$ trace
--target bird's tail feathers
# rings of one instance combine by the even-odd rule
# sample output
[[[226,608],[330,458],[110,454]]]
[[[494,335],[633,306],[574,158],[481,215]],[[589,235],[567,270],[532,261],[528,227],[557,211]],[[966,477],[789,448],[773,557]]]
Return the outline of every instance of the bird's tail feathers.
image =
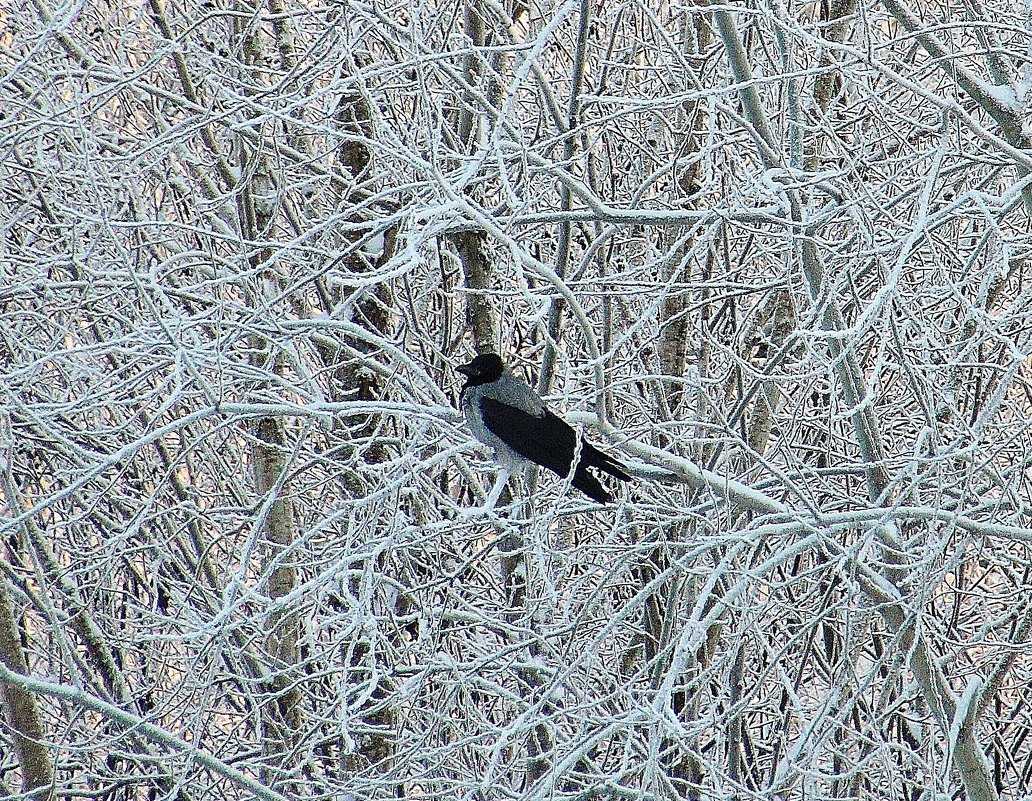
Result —
[[[625,471],[625,466],[617,460],[600,451],[588,442],[582,440],[580,460],[574,473],[572,485],[599,503],[605,504],[613,500],[612,496],[588,468],[593,467],[622,481],[629,481],[630,477]]]
[[[613,500],[613,496],[606,490],[595,476],[589,472],[583,461],[575,473],[572,482],[573,486],[597,502],[602,504],[606,504]]]
[[[582,446],[581,463],[579,469],[585,465],[595,467],[612,476],[622,481],[629,481],[631,477],[625,472],[626,468],[623,464],[614,458],[600,451],[589,443],[584,442]]]

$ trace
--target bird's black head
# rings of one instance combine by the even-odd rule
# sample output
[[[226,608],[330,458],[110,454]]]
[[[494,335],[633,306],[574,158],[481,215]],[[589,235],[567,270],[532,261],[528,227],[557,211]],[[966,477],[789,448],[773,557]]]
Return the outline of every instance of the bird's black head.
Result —
[[[486,353],[477,356],[469,363],[455,369],[467,377],[466,386],[474,386],[486,384],[494,381],[501,377],[505,367],[503,361],[496,353]]]

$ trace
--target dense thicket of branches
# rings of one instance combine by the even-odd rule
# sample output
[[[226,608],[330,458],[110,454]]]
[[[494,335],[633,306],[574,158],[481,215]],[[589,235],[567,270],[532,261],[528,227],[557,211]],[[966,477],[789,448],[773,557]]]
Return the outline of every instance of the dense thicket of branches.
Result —
[[[47,798],[737,798],[1018,799],[1032,794],[1030,482],[1032,478],[1030,16],[1022,3],[977,1],[702,4],[429,2],[424,4],[177,2],[68,4],[31,0],[5,9],[0,58],[0,438],[4,506],[0,523],[0,796]],[[500,508],[483,508],[493,469],[454,413],[457,362],[493,346],[639,475],[613,506],[597,508],[552,475],[517,480]]]

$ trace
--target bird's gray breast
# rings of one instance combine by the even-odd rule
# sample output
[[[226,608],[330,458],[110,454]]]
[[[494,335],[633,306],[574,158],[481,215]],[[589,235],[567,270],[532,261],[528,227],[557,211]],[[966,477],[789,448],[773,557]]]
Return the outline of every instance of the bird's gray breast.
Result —
[[[540,416],[545,413],[545,406],[542,400],[530,386],[506,372],[499,380],[488,384],[468,387],[462,392],[461,407],[471,432],[476,439],[492,448],[497,459],[508,466],[515,467],[526,462],[525,458],[514,450],[503,440],[485,425],[480,405],[481,399],[490,398],[520,410]]]

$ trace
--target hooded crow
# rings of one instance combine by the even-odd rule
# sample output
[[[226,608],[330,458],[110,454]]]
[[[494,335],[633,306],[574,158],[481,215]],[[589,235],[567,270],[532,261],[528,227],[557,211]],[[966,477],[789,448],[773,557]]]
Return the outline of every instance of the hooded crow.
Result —
[[[569,475],[578,449],[578,439],[576,431],[562,419],[549,411],[538,394],[509,370],[497,354],[487,353],[478,356],[470,363],[457,368],[467,379],[460,393],[460,407],[474,436],[493,449],[497,460],[509,471],[529,461],[546,468],[562,477]],[[603,505],[612,500],[612,496],[587,468],[594,467],[622,481],[628,481],[630,477],[621,463],[598,450],[583,438],[579,444],[579,459],[573,472],[572,485]]]

